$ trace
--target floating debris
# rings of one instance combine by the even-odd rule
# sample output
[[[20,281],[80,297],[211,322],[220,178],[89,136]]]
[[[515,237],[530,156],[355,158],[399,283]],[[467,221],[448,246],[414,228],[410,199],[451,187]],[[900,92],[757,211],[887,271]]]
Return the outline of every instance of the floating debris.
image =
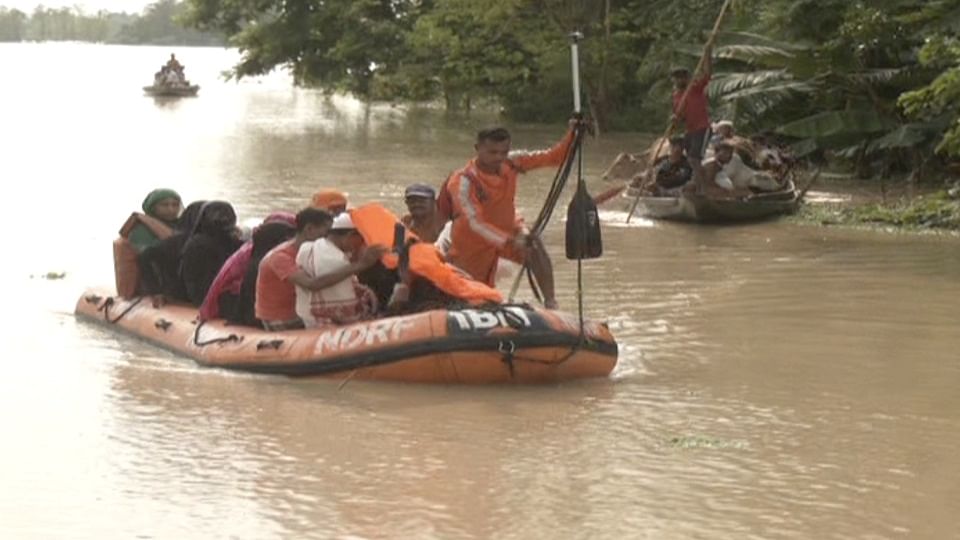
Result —
[[[742,449],[747,447],[746,441],[727,441],[719,439],[697,436],[682,436],[671,438],[665,441],[665,445],[673,448],[690,449],[706,448],[715,449]]]
[[[66,275],[66,272],[46,272],[48,273],[37,275],[31,275],[30,278],[33,279],[57,280],[65,279]]]

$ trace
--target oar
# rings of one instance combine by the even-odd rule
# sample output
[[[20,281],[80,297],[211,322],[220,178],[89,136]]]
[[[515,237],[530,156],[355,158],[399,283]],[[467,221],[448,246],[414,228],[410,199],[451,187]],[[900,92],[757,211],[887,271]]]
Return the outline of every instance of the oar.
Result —
[[[690,82],[687,86],[676,109],[671,115],[670,121],[664,135],[661,139],[656,150],[652,155],[652,159],[656,158],[662,149],[664,142],[668,140],[676,126],[676,122],[675,113],[684,110],[693,81],[701,71],[716,37],[722,22],[733,0],[725,0],[708,39],[705,45],[703,53],[696,67]],[[637,207],[643,192],[643,189],[638,189],[637,194],[631,206],[626,222],[629,223]]]
[[[594,204],[598,206],[612,199],[618,195],[622,192],[627,188],[627,183],[622,185],[613,187],[599,194],[592,197]]]

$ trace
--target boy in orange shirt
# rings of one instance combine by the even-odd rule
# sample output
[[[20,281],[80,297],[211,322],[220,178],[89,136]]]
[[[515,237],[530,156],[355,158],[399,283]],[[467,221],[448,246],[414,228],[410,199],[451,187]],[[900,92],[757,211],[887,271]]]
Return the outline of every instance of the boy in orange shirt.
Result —
[[[498,258],[504,257],[519,263],[527,262],[542,290],[546,308],[557,309],[552,264],[541,241],[526,230],[516,213],[515,198],[518,175],[537,168],[558,167],[563,161],[573,140],[573,128],[579,120],[571,119],[570,129],[561,141],[548,150],[532,152],[510,152],[511,140],[509,132],[503,128],[486,129],[478,133],[475,147],[477,155],[461,169],[454,172],[445,184],[443,197],[449,202],[452,224],[450,249],[447,255],[449,262],[479,281],[494,287]]]

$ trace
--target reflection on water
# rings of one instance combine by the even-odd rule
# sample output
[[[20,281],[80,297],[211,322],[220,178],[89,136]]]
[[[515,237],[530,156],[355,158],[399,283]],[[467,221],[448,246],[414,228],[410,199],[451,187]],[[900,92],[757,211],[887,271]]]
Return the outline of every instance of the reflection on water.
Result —
[[[222,198],[235,202],[242,219],[299,207],[321,186],[342,186],[356,202],[380,198],[399,210],[402,187],[416,180],[437,184],[469,157],[474,127],[496,121],[492,116],[456,117],[429,108],[372,106],[291,87],[283,74],[237,84],[216,79],[237,55],[214,49],[174,49],[202,90],[196,99],[160,101],[139,94],[167,49],[60,44],[0,46],[12,84],[0,90],[0,143],[6,150],[0,169],[15,196],[0,218],[10,252],[0,290],[10,304],[5,371],[0,387],[5,442],[0,458],[0,532],[5,537],[480,537],[828,538],[949,537],[954,534],[960,435],[958,301],[960,297],[960,246],[955,239],[799,227],[777,222],[741,227],[696,227],[635,219],[627,226],[624,212],[604,211],[605,257],[584,263],[588,315],[609,322],[621,344],[621,362],[610,381],[531,388],[418,387],[351,382],[342,389],[325,382],[236,375],[202,369],[147,345],[74,321],[71,307],[84,286],[111,283],[110,241],[125,216],[153,186],[175,186],[187,199]],[[643,146],[637,136],[619,135],[589,141],[586,168],[594,192],[607,187],[594,179],[620,149]],[[562,228],[555,223],[547,232],[563,306],[574,307],[574,266],[562,259]],[[523,178],[517,203],[531,219],[537,212],[553,172],[547,171]],[[546,146],[561,135],[559,126],[512,126],[518,146]],[[45,281],[28,277],[50,271],[67,272],[66,281]],[[63,80],[88,81],[65,88]]]

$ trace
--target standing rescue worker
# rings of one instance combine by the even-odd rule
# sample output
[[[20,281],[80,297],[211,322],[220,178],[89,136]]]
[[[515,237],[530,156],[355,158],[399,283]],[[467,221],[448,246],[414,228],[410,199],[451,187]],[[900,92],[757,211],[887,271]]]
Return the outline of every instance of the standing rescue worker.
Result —
[[[518,175],[538,168],[559,166],[563,161],[574,138],[574,128],[580,120],[570,119],[570,129],[561,141],[548,150],[532,152],[511,152],[511,137],[508,131],[501,127],[482,130],[478,133],[475,146],[476,156],[462,168],[454,172],[444,185],[442,197],[449,201],[452,222],[451,242],[447,257],[450,263],[464,271],[478,281],[494,286],[499,256],[521,263],[527,262],[543,293],[545,307],[557,309],[554,286],[552,263],[540,239],[528,233],[516,213],[515,198]]]

